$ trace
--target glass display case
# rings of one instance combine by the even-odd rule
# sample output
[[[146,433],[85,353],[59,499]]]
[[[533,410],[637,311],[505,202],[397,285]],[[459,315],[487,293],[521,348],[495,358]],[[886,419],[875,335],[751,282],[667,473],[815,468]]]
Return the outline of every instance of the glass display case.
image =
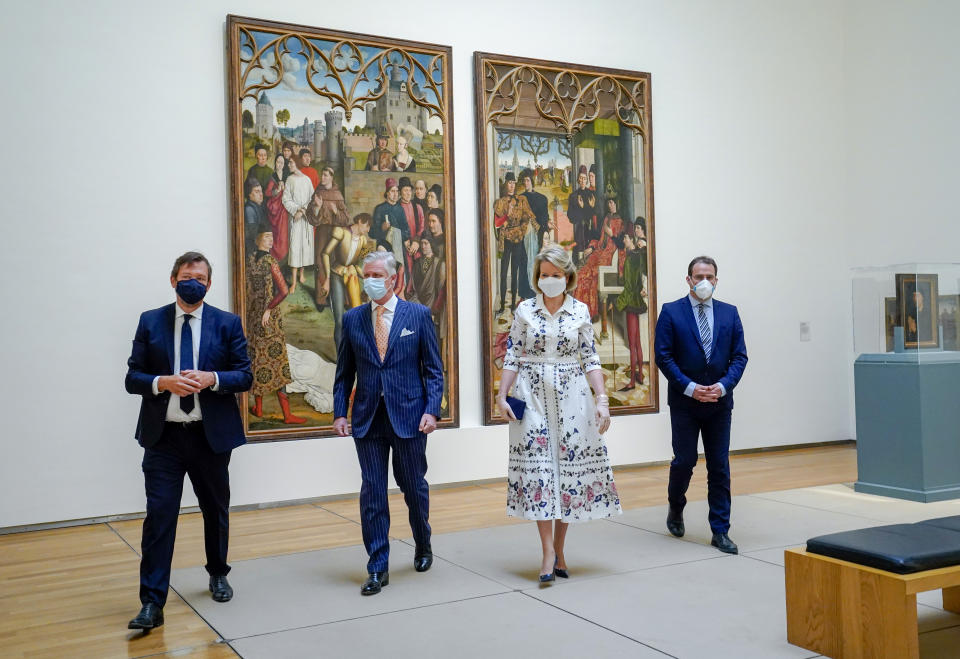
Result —
[[[906,263],[886,266],[853,268],[852,275],[853,333],[855,354],[921,351],[925,352],[960,351],[960,263]]]
[[[960,318],[960,263],[910,263],[881,267],[855,268],[852,275],[854,348],[857,356],[854,367],[858,468],[856,491],[923,502],[960,498],[960,407],[956,402],[956,384],[960,379],[960,346],[957,341]]]

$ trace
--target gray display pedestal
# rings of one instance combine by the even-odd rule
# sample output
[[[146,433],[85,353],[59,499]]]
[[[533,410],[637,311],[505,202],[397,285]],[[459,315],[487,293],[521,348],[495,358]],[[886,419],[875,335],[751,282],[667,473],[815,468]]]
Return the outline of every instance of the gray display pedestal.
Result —
[[[960,352],[914,352],[863,354],[855,361],[855,387],[857,434],[858,480],[855,484],[855,491],[923,502],[960,498],[960,361]]]

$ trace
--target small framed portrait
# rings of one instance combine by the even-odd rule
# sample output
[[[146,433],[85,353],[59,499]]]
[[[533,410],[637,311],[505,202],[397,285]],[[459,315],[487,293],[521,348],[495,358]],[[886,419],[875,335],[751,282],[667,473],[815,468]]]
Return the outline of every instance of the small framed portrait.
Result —
[[[939,347],[938,278],[936,274],[907,274],[899,273],[895,275],[897,308],[898,316],[902,321],[904,329],[904,347],[910,349]]]
[[[960,351],[960,295],[938,295],[939,323],[942,328],[943,344],[943,350]]]

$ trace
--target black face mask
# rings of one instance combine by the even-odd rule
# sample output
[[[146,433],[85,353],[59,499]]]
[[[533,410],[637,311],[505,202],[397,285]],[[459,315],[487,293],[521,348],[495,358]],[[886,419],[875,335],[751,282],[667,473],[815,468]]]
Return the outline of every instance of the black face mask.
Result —
[[[185,302],[192,305],[202,301],[207,291],[206,287],[195,279],[177,281],[176,290],[178,296]]]

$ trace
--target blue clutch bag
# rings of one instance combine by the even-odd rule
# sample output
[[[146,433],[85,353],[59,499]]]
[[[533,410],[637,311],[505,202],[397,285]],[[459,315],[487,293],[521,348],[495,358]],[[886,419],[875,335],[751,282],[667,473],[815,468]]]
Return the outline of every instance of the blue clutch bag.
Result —
[[[517,398],[508,395],[505,398],[513,413],[517,420],[522,420],[526,405],[526,402]]]

